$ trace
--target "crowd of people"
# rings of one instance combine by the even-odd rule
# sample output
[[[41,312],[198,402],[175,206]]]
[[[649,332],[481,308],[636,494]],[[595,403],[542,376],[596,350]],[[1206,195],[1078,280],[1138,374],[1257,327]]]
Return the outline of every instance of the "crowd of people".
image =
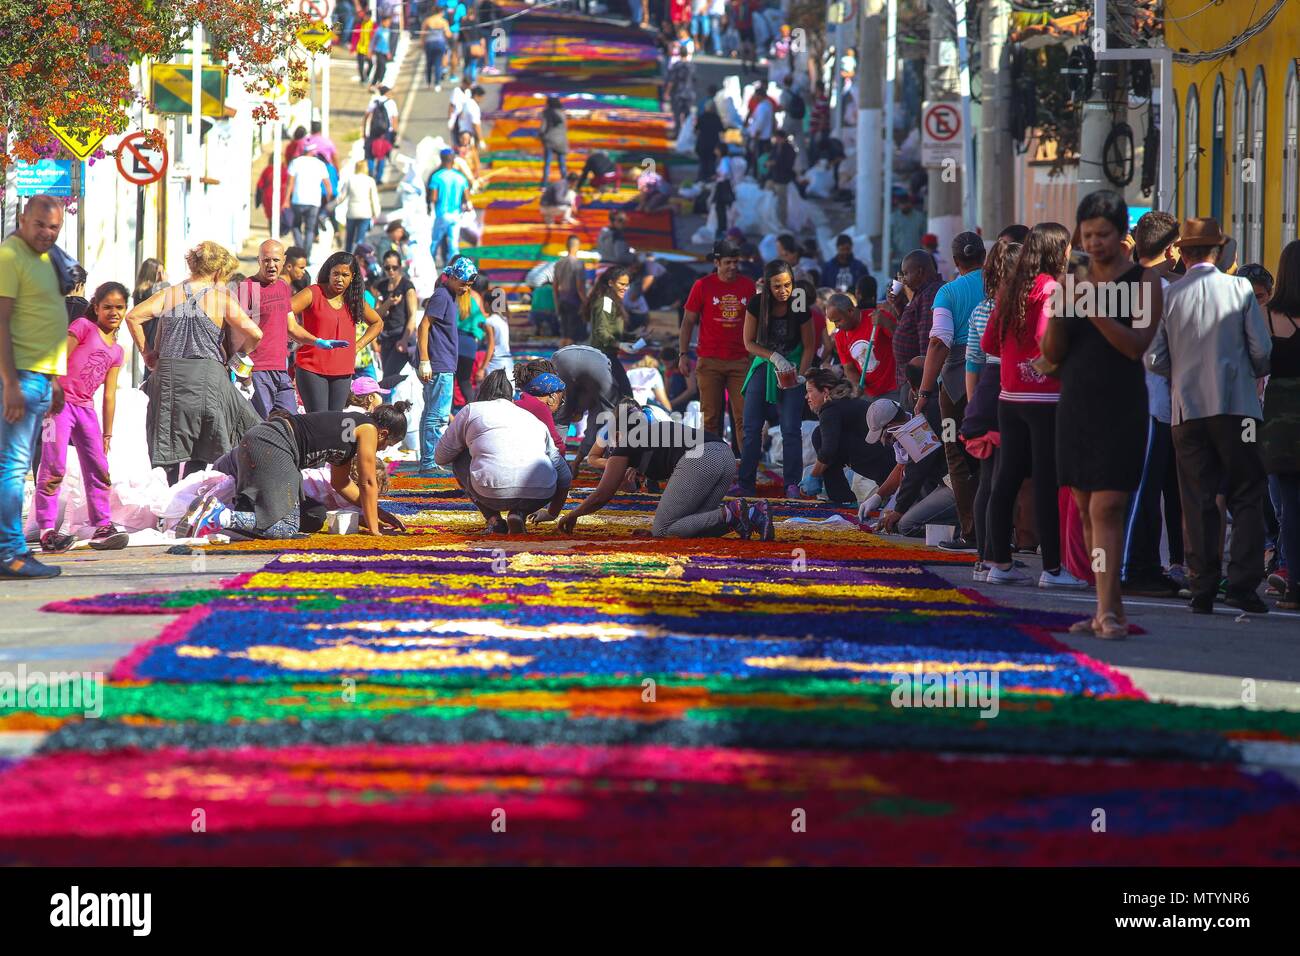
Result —
[[[35,196],[0,251],[0,353],[5,415],[0,438],[0,575],[30,578],[58,573],[28,550],[21,519],[24,476],[37,478],[32,510],[42,552],[59,553],[76,543],[57,515],[69,444],[78,450],[94,548],[125,547],[127,537],[110,519],[108,466],[123,324],[146,364],[148,456],[173,485],[209,471],[230,478],[223,494],[197,495],[177,529],[280,538],[320,528],[320,505],[304,488],[312,469],[373,535],[402,528],[379,504],[385,450],[404,442],[410,406],[381,399],[410,374],[420,381],[418,475],[454,478],[483,515],[485,533],[518,534],[552,521],[567,535],[624,489],[656,492],[655,536],[775,536],[760,469],[765,459],[779,475],[775,494],[856,509],[859,524],[879,533],[921,536],[937,526],[953,529],[938,548],[975,554],[976,581],[1096,592],[1096,611],[1071,629],[1109,640],[1128,634],[1124,595],[1185,596],[1198,614],[1221,602],[1247,613],[1269,610],[1258,592],[1265,579],[1280,608],[1298,606],[1290,562],[1300,548],[1300,242],[1287,245],[1275,270],[1223,260],[1227,240],[1216,221],[1147,213],[1130,233],[1125,200],[1108,190],[1085,197],[1072,224],[1010,225],[990,241],[976,231],[956,235],[942,267],[933,240],[899,250],[897,275],[884,291],[844,234],[830,253],[792,231],[772,235],[767,257],[734,224],[735,188],[748,176],[764,184],[783,223],[813,164],[830,157],[825,86],[796,70],[788,28],[766,38],[778,103],[759,86],[746,109],[743,150],[724,145],[714,92],[699,99],[690,66],[696,43],[726,52],[719,27],[738,24],[744,62],[756,59],[752,2],[663,5],[670,35],[664,97],[680,123],[694,123],[717,230],[708,273],[686,281],[633,242],[628,214],[655,209],[662,179],[610,214],[592,251],[573,233],[562,256],[529,272],[529,310],[538,334],[557,340],[549,358],[512,355],[508,300],[461,250],[460,218],[482,184],[483,92],[474,79],[492,50],[477,27],[496,15],[486,4],[382,4],[377,26],[357,4],[345,33],[366,38],[371,80],[383,84],[381,31],[400,21],[424,42],[428,82],[458,81],[448,118],[449,141],[426,185],[437,286],[423,303],[408,274],[410,238],[399,221],[369,242],[398,120],[387,86],[377,85],[362,128],[366,159],[340,184],[337,151],[315,128],[299,130],[287,148],[282,209],[297,244],[262,243],[255,275],[243,277],[233,254],[209,241],[190,250],[185,281],[169,285],[159,262],[146,261],[133,290],[109,281],[84,298],[55,248],[63,204]],[[598,199],[624,175],[607,153],[588,152],[579,171],[570,166],[565,106],[553,96],[539,110],[544,222],[571,226],[589,179]],[[344,237],[310,276],[319,218],[343,209]],[[655,310],[679,314],[676,343],[646,344]],[[574,496],[574,480],[584,468],[599,474],[593,490]],[[1039,551],[1043,569],[1034,579],[1016,554]],[[565,455],[570,430],[581,439],[572,462]]]

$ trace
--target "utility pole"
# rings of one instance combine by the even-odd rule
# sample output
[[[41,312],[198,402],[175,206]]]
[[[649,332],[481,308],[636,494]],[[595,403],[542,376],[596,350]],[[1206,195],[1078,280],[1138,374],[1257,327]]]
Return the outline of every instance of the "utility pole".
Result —
[[[1010,137],[1003,125],[1010,109],[1010,74],[1008,60],[1008,32],[1011,9],[1010,0],[985,0],[981,33],[981,117],[977,149],[979,223],[987,240],[991,240],[1001,230],[1016,221],[1014,186],[1014,159]]]
[[[878,67],[886,61],[884,12],[886,0],[862,0],[857,63],[857,95],[855,229],[858,234],[870,237],[877,247],[881,233],[881,208],[882,162],[892,165],[892,141],[888,130],[882,130],[882,91]]]
[[[202,119],[202,25],[195,23],[192,35],[191,82],[191,124],[188,148],[190,193],[188,202],[187,233],[191,242],[202,240],[205,219],[203,207],[204,198],[202,190],[203,165],[201,155]]]
[[[927,92],[927,102],[956,101],[959,96],[959,68],[955,23],[951,3],[945,2],[932,5],[930,15],[930,45],[927,75]],[[950,253],[952,239],[967,226],[963,222],[963,202],[961,178],[965,177],[965,170],[958,177],[950,167],[930,168],[928,175],[928,231],[938,237],[940,268],[946,279],[951,270]]]

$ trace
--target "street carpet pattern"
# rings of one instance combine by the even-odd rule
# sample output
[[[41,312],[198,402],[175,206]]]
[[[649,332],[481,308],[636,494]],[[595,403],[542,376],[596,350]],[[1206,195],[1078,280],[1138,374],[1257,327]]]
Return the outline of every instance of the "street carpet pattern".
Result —
[[[1150,702],[1121,674],[1053,638],[1073,617],[1005,608],[949,582],[933,566],[970,560],[877,538],[858,529],[850,512],[772,497],[777,541],[651,539],[652,494],[624,494],[567,539],[546,528],[522,538],[483,537],[481,519],[450,481],[395,473],[386,506],[410,522],[410,534],[385,539],[317,536],[283,542],[249,541],[205,549],[212,563],[227,553],[266,552],[267,564],[210,589],[110,594],[50,604],[53,612],[175,615],[159,634],[115,664],[93,720],[85,715],[85,684],[0,711],[0,729],[47,732],[34,756],[0,763],[0,864],[135,865],[514,864],[787,865],[791,864],[1246,865],[1300,863],[1300,790],[1283,776],[1244,765],[1244,748],[1300,742],[1300,715]],[[495,122],[485,244],[476,253],[495,282],[513,282],[569,232],[542,230],[518,190],[541,176],[531,134],[539,96],[561,94],[574,112],[575,151],[616,143],[633,113],[642,119],[633,150],[667,148],[666,123],[656,111],[655,55],[644,34],[611,24],[541,14],[514,20],[504,122]],[[671,212],[633,218],[632,245],[671,249]]]

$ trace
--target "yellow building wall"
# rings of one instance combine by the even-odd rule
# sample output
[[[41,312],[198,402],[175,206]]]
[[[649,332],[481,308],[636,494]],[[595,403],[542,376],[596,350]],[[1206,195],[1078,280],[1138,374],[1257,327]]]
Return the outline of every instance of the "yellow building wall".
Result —
[[[1195,84],[1199,97],[1200,158],[1198,184],[1197,215],[1211,215],[1215,82],[1222,76],[1225,100],[1225,138],[1223,229],[1231,231],[1234,203],[1242,202],[1242,168],[1231,169],[1235,135],[1234,99],[1242,70],[1247,84],[1247,122],[1251,119],[1257,70],[1262,65],[1266,92],[1266,133],[1260,183],[1264,190],[1263,264],[1273,272],[1282,247],[1284,151],[1288,124],[1285,113],[1287,82],[1300,56],[1300,0],[1289,0],[1266,29],[1222,59],[1193,65],[1174,64],[1174,85],[1177,92],[1179,138],[1176,168],[1180,174],[1177,214],[1181,220],[1186,211],[1183,176],[1187,163],[1187,108],[1189,89]],[[1171,49],[1197,52],[1215,49],[1231,41],[1273,5],[1267,0],[1225,0],[1207,8],[1205,0],[1165,0],[1165,42]],[[1252,155],[1253,132],[1248,126],[1246,156]],[[1300,197],[1300,184],[1290,194]],[[1234,236],[1242,249],[1244,236]],[[1293,127],[1300,119],[1291,118]]]

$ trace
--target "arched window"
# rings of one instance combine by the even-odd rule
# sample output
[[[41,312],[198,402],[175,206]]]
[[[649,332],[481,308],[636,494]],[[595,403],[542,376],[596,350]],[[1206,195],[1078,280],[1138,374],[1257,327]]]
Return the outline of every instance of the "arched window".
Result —
[[[1199,91],[1193,83],[1188,90],[1186,109],[1186,148],[1182,179],[1183,218],[1196,218],[1199,214],[1199,162],[1200,142]]]
[[[1293,61],[1288,72],[1285,95],[1283,126],[1282,229],[1282,245],[1286,244],[1300,237],[1298,222],[1300,218],[1300,76],[1297,72],[1297,66]]]
[[[1226,147],[1226,98],[1222,74],[1216,78],[1213,105],[1213,124],[1210,177],[1211,189],[1210,215],[1224,226],[1224,206]]]
[[[1246,226],[1251,188],[1243,175],[1248,148],[1248,82],[1244,70],[1240,70],[1236,79],[1233,98],[1233,111],[1231,131],[1231,154],[1228,178],[1232,191],[1230,199],[1231,218],[1230,235],[1237,240],[1239,249],[1244,252],[1246,240]]]
[[[1263,262],[1265,253],[1264,242],[1265,210],[1264,195],[1267,121],[1266,106],[1267,86],[1263,67],[1259,66],[1256,71],[1251,97],[1251,139],[1248,157],[1253,167],[1247,183],[1247,195],[1249,204],[1247,212],[1247,261]]]
[[[1172,96],[1172,161],[1169,165],[1173,178],[1172,190],[1170,192],[1169,200],[1171,204],[1167,211],[1172,212],[1176,217],[1179,207],[1178,197],[1179,193],[1180,179],[1178,172],[1181,138],[1181,115],[1178,104],[1178,95],[1175,89]],[[1163,125],[1165,119],[1161,116],[1161,124]],[[1162,152],[1162,161],[1164,157]]]

